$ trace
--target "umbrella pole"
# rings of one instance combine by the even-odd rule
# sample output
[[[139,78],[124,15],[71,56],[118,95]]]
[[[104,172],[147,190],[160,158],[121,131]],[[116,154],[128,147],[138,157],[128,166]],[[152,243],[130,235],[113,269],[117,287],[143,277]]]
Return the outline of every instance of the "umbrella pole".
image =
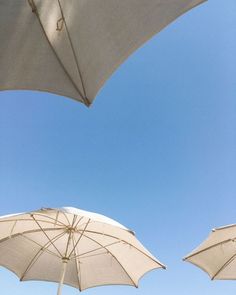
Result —
[[[66,271],[67,265],[68,260],[64,259],[63,258],[62,263],[63,264],[62,269],[60,283],[59,282],[58,288],[57,295],[61,295],[61,292],[64,281]]]

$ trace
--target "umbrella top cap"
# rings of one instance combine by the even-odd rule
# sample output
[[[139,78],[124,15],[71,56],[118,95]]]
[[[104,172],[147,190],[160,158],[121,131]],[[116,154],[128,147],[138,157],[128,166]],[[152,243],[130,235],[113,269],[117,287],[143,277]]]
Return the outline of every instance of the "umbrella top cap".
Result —
[[[130,232],[133,233],[133,232],[118,222],[112,219],[101,214],[96,213],[83,210],[73,207],[62,207],[60,208],[43,208],[39,211],[45,211],[43,212],[50,211],[55,211],[62,212],[66,214],[70,214],[88,218],[92,221],[100,222],[103,223],[118,227],[122,229]]]

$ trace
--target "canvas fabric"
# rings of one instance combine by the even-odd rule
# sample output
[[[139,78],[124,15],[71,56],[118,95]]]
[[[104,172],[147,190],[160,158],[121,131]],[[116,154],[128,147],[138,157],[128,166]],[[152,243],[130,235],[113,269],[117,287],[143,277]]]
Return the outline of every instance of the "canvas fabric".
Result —
[[[27,89],[51,92],[61,95],[70,97],[90,106],[100,88],[118,66],[136,49],[183,13],[205,1],[202,0],[129,0],[123,1],[109,0],[5,0],[0,0],[0,90],[17,89]]]
[[[116,284],[138,286],[139,279],[147,272],[156,268],[164,268],[164,265],[160,262],[138,241],[133,232],[129,230],[116,221],[102,215],[72,208],[61,208],[59,209],[43,209],[38,211],[13,215],[4,216],[0,218],[0,265],[14,272],[22,281],[31,280],[39,280],[56,282],[60,282],[63,265],[63,261],[67,260],[67,264],[64,283],[82,290],[92,287],[101,285]]]
[[[219,228],[212,231],[207,239],[198,247],[189,254],[185,259],[186,261],[190,262],[199,267],[209,274],[211,279],[236,279],[236,225],[232,225],[220,228]]]

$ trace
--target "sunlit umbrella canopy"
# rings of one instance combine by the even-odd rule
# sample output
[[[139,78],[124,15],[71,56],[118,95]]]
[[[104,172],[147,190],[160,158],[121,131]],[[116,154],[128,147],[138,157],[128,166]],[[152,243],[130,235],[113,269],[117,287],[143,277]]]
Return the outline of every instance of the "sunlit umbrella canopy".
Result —
[[[120,284],[125,285],[138,286],[139,279],[147,272],[153,269],[160,268],[166,268],[151,253],[146,250],[136,238],[133,232],[115,221],[102,215],[68,207],[57,209],[43,209],[33,212],[4,216],[0,218],[0,265],[14,272],[22,281],[31,280],[37,280],[59,282],[58,293],[56,294],[61,294],[61,288],[63,283],[79,289],[80,290],[101,285]]]
[[[200,0],[129,0],[122,1],[114,0],[5,0],[0,0],[0,90],[17,89],[26,89],[46,91],[73,98],[84,103],[88,106],[92,103],[98,91],[113,72],[129,55],[146,41],[182,14],[204,1]]]
[[[203,243],[187,256],[183,260],[190,262],[199,267],[203,270],[208,273],[212,280],[214,279],[223,280],[236,280],[236,225],[231,225],[219,228],[213,230],[209,236]]]

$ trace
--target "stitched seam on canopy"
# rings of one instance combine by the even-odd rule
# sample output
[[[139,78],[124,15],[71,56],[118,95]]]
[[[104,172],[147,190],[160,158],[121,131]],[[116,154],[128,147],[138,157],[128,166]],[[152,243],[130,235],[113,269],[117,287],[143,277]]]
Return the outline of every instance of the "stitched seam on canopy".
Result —
[[[76,66],[81,82],[84,96],[83,97],[84,101],[85,99],[85,104],[89,106],[91,103],[88,99],[86,93],[84,82],[82,75],[82,72],[81,72],[79,63],[75,50],[72,40],[67,24],[62,7],[60,0],[57,0],[61,13],[63,21],[64,21],[66,31],[69,42],[72,52],[73,56],[75,60]]]
[[[62,68],[69,79],[76,90],[80,96],[82,100],[86,106],[89,106],[86,99],[76,84],[67,70],[61,60],[53,46],[48,37],[41,20],[38,12],[37,7],[35,4],[34,0],[28,0],[30,7],[31,5],[32,11],[35,15],[36,15],[43,32],[49,45]]]

